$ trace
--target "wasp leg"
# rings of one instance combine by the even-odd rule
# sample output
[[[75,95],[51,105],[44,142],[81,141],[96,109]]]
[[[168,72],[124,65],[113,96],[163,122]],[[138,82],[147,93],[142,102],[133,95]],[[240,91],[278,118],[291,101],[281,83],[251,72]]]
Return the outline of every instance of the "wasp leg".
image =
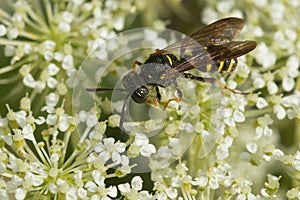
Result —
[[[135,60],[132,66],[132,69],[135,70],[136,66],[136,65],[140,65],[139,66],[143,64],[137,60]]]
[[[159,105],[159,101],[158,100],[154,100],[150,98],[152,97],[148,96],[145,102],[145,103],[150,104],[154,106],[158,106]]]
[[[157,102],[160,102],[161,100],[161,95],[159,91],[159,87],[156,85],[155,84],[156,96]]]
[[[164,110],[167,108],[168,104],[172,101],[180,102],[182,100],[182,96],[183,96],[182,92],[179,87],[177,83],[175,81],[174,83],[178,97],[173,98],[168,100],[165,104],[163,108],[164,108]]]
[[[190,79],[199,81],[203,82],[214,83],[221,88],[225,89],[235,94],[248,95],[249,93],[250,92],[245,92],[237,91],[227,87],[226,85],[222,83],[218,80],[214,78],[208,78],[195,76],[191,74],[187,73],[183,73],[184,77]]]

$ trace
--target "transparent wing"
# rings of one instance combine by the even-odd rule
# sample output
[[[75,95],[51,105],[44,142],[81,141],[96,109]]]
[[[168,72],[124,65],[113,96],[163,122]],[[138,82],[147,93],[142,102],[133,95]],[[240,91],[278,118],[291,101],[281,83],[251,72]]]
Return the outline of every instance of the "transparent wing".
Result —
[[[180,60],[180,64],[170,70],[170,74],[177,72],[181,72],[196,68],[201,71],[206,71],[206,67],[208,64],[212,64],[211,71],[217,71],[217,67],[214,63],[219,62],[229,59],[236,58],[249,52],[253,50],[256,46],[256,42],[252,41],[233,41],[239,34],[242,29],[244,25],[244,21],[239,18],[230,17],[219,20],[205,27],[198,30],[189,37],[185,38],[180,41],[176,42],[161,50],[157,50],[155,54],[160,54],[171,53],[179,56]]]
[[[206,67],[208,64],[212,64],[211,69],[211,71],[217,71],[219,67],[215,65],[216,61],[218,63],[225,60],[230,59],[236,58],[245,54],[246,54],[256,48],[256,42],[252,41],[233,41],[228,43],[220,45],[215,45],[209,46],[205,48],[200,49],[197,54],[195,54],[188,58],[183,60],[180,64],[170,70],[173,70],[171,71],[182,72],[195,68],[201,71],[206,71]]]
[[[189,37],[185,38],[180,41],[176,42],[161,50],[158,50],[158,53],[176,53],[179,49],[180,53],[180,56],[184,56],[184,52],[194,52],[195,48],[211,46],[212,45],[220,45],[228,43],[237,37],[244,25],[244,21],[239,18],[230,17],[232,18],[225,18],[217,21],[207,26],[200,29],[195,32]]]

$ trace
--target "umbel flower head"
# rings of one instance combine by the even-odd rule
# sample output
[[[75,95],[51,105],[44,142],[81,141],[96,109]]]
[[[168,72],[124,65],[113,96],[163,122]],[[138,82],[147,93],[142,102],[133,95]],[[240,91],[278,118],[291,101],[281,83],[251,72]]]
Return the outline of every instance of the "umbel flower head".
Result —
[[[110,100],[103,98],[96,98],[91,109],[70,113],[70,98],[71,88],[77,85],[75,77],[79,67],[87,54],[100,61],[107,61],[109,57],[108,51],[118,50],[118,46],[108,40],[123,30],[129,15],[148,7],[141,1],[85,0],[55,1],[9,1],[0,9],[0,44],[4,45],[5,61],[0,69],[0,84],[10,84],[22,80],[6,98],[21,96],[16,106],[10,103],[6,104],[7,112],[0,117],[0,199],[112,199],[215,199],[296,199],[300,197],[299,184],[300,159],[299,136],[300,103],[299,80],[299,49],[298,24],[300,3],[296,0],[292,1],[266,0],[244,2],[235,0],[217,1],[213,0],[207,1],[203,11],[202,21],[207,24],[221,18],[231,16],[243,18],[246,23],[245,31],[240,36],[258,42],[257,50],[239,59],[239,65],[234,73],[218,76],[219,80],[230,88],[252,91],[250,95],[240,95],[188,80],[177,82],[185,98],[180,102],[173,101],[165,108],[163,126],[160,120],[153,119],[128,123],[129,135],[121,134],[118,128],[121,115],[108,113]],[[150,31],[144,31],[149,44],[167,41]],[[110,79],[110,74],[121,74],[125,68],[116,64],[114,68],[100,78]],[[174,97],[174,88],[166,88],[161,91],[163,101]],[[288,136],[294,140],[290,146],[283,142]],[[157,4],[149,1],[148,5],[155,11]],[[177,5],[178,0],[172,0],[168,5]],[[163,112],[152,112],[154,117]],[[154,132],[159,132],[154,136],[150,135]],[[288,121],[288,126],[281,126]],[[165,25],[161,22],[153,24]],[[293,183],[285,185],[285,181]],[[23,93],[22,84],[26,89]],[[195,94],[190,93],[194,88]]]
[[[64,109],[64,101],[59,105],[59,97],[56,93],[51,93],[46,97],[53,100],[46,104],[47,109],[45,117],[41,116],[37,118],[32,116],[31,103],[27,96],[21,99],[21,108],[28,108],[28,109],[15,112],[7,106],[9,111],[5,118],[1,118],[0,123],[0,132],[2,145],[0,151],[1,159],[0,163],[1,167],[1,186],[0,195],[1,199],[9,199],[10,195],[17,199],[22,199],[41,198],[50,199],[54,198],[79,199],[109,199],[117,197],[117,187],[113,185],[108,186],[104,181],[115,177],[123,177],[131,173],[131,169],[135,165],[130,165],[128,156],[125,153],[126,144],[113,138],[104,138],[104,133],[110,122],[97,120],[98,113],[93,109],[89,112],[81,113],[75,117],[67,115]],[[75,140],[76,127],[81,125],[85,127],[85,135],[78,140],[74,149],[70,140]],[[68,152],[68,148],[73,148],[72,152]],[[37,135],[41,135],[41,139],[37,139]],[[5,148],[4,143],[9,147]]]
[[[15,85],[16,90],[13,90],[6,98],[18,95],[24,86],[32,89],[35,93],[39,93],[47,91],[54,91],[61,95],[66,95],[68,88],[75,87],[74,77],[80,64],[91,51],[97,52],[96,55],[99,59],[105,59],[107,46],[105,41],[124,28],[125,20],[127,15],[132,14],[138,9],[133,3],[133,1],[122,1],[122,3],[111,0],[105,1],[95,1],[73,0],[61,2],[53,1],[22,1],[6,1],[9,6],[0,8],[0,44],[4,46],[4,56],[8,58],[6,62],[2,62],[0,73],[2,84],[11,84],[21,79],[22,81]],[[7,74],[14,72],[13,76],[7,76]],[[14,74],[17,70],[18,74]]]

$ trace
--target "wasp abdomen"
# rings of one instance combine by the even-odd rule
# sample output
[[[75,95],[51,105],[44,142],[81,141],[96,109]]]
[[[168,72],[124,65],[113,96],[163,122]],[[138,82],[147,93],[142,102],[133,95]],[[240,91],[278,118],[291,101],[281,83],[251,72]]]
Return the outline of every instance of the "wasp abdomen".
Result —
[[[216,64],[210,64],[206,65],[206,72],[220,72],[218,73],[225,72],[232,72],[236,69],[237,63],[238,62],[236,58],[232,59],[229,59],[219,62],[214,63]]]
[[[218,72],[233,72],[235,69],[237,65],[237,59],[235,58],[233,59],[228,59],[224,61],[222,61],[217,64],[218,68]]]

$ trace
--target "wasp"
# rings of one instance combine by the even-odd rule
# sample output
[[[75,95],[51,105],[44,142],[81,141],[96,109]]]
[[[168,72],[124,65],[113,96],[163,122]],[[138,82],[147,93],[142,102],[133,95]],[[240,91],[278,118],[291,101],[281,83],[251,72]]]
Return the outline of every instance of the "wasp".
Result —
[[[120,128],[123,127],[123,119],[126,108],[126,105],[131,97],[135,103],[146,103],[154,105],[158,105],[162,98],[158,88],[164,88],[174,85],[177,92],[177,97],[166,102],[165,107],[171,100],[180,101],[183,97],[182,93],[177,83],[177,79],[180,75],[185,78],[203,82],[214,83],[234,93],[247,94],[245,93],[236,91],[229,88],[215,78],[209,78],[194,75],[186,72],[193,69],[203,72],[215,72],[219,73],[226,72],[233,72],[236,68],[238,63],[237,58],[253,50],[256,46],[256,42],[248,40],[244,41],[232,41],[238,36],[244,25],[244,20],[239,18],[232,17],[221,19],[198,30],[191,35],[162,49],[158,49],[148,57],[144,63],[137,61],[134,62],[133,69],[123,76],[122,81],[124,88],[116,90],[127,92],[126,101],[122,108],[120,124]],[[86,91],[111,91],[115,89],[111,88],[87,88]],[[153,87],[156,93],[154,100],[149,91],[149,87]],[[136,69],[137,64],[140,68],[139,73]]]

